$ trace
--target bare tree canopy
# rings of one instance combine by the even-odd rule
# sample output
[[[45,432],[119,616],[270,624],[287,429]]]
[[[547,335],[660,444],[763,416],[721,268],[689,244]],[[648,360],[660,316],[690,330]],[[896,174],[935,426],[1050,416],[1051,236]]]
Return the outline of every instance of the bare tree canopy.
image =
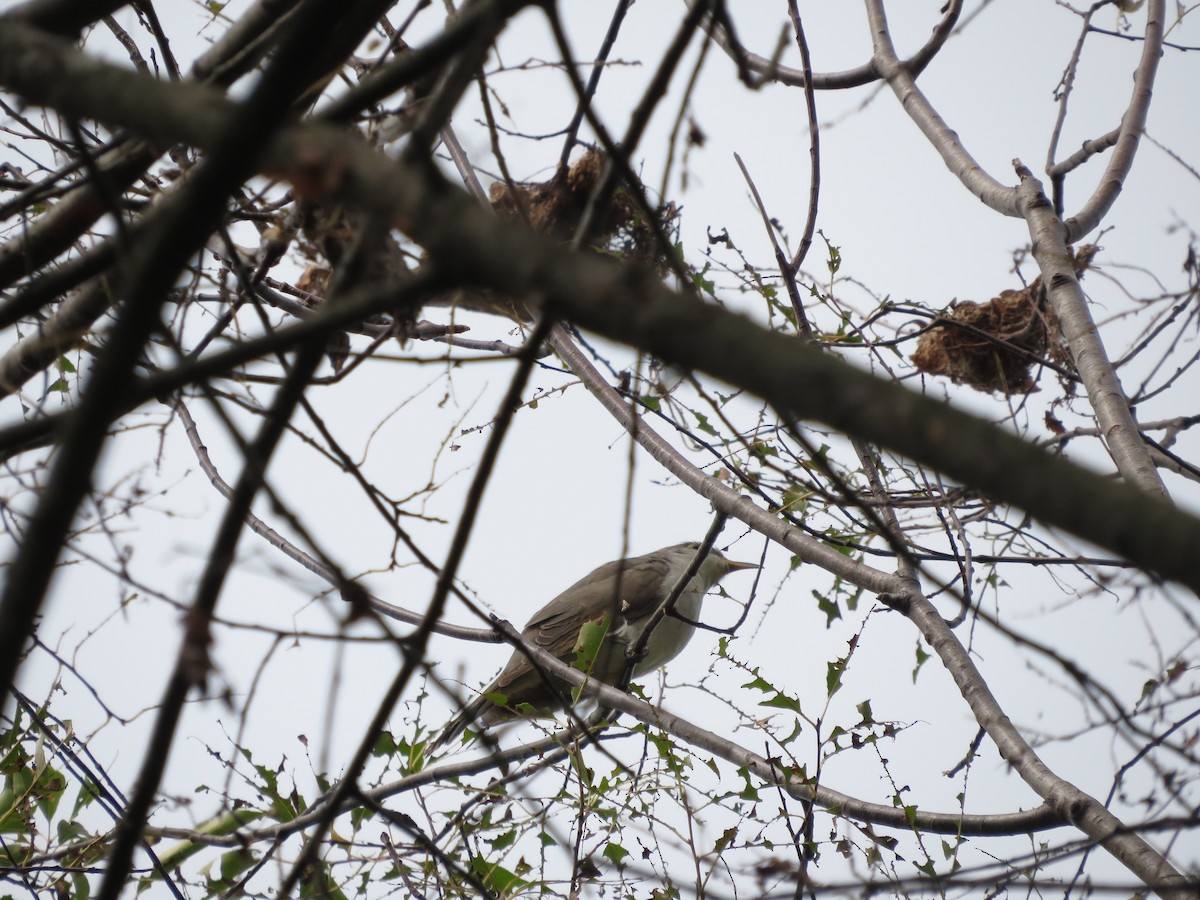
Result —
[[[1157,0],[804,3],[238,0],[192,4],[28,0],[0,11],[0,446],[8,543],[0,605],[0,896],[623,897],[1137,895],[1200,898],[1200,413],[1199,119],[1194,112],[1200,33],[1194,9]]]

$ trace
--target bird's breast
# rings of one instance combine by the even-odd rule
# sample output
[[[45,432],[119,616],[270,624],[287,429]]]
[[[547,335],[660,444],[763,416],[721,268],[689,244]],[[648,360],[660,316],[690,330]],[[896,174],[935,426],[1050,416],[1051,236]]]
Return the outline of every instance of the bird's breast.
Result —
[[[693,626],[679,618],[668,615],[659,621],[655,627],[647,646],[647,655],[634,667],[633,676],[637,677],[656,670],[678,655],[691,638],[695,630]],[[674,609],[687,620],[698,621],[704,596],[690,589],[680,596]],[[626,621],[614,634],[615,639],[627,647],[637,642],[648,623],[648,618],[633,622]]]

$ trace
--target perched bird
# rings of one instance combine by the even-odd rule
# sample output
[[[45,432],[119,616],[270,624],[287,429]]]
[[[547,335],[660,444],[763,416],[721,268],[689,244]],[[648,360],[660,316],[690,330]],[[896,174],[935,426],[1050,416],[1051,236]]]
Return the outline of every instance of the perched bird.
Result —
[[[566,662],[573,662],[584,625],[608,625],[588,673],[609,685],[622,679],[628,664],[626,650],[636,645],[647,624],[692,562],[700,545],[694,542],[670,546],[642,556],[614,561],[601,566],[561,593],[532,617],[521,633],[526,640]],[[563,697],[570,698],[571,685],[546,677],[518,648],[496,679],[454,716],[432,744],[435,749],[448,743],[472,723],[479,730],[516,717],[550,715],[563,707]],[[692,637],[705,594],[731,571],[758,568],[757,564],[731,561],[715,550],[710,551],[673,606],[678,615],[659,619],[648,639],[645,656],[632,667],[634,677],[656,670],[677,655]]]

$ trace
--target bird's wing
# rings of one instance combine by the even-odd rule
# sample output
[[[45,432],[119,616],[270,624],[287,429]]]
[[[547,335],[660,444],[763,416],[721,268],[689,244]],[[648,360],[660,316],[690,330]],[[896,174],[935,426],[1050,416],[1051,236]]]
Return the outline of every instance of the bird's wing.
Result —
[[[652,556],[604,564],[556,597],[533,616],[521,633],[525,639],[562,659],[567,659],[577,643],[581,629],[586,622],[598,620],[615,609],[623,615],[636,619],[651,613],[657,600],[660,585],[668,570],[668,564],[658,556]],[[517,650],[494,683],[494,689],[502,690],[534,667],[524,655]]]
[[[659,587],[668,570],[668,563],[656,554],[627,560],[612,562],[598,568],[554,599],[533,616],[523,632],[526,637],[552,652],[565,653],[572,649],[582,624],[606,613],[616,613],[635,619],[650,613],[659,599]]]

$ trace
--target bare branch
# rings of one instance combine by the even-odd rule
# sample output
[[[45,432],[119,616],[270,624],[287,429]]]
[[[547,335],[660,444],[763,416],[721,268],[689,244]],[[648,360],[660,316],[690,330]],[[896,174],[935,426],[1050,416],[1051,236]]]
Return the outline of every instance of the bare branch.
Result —
[[[1018,216],[1016,189],[1001,183],[982,169],[918,87],[912,74],[898,58],[891,38],[882,0],[866,0],[875,51],[874,62],[905,110],[949,168],[970,192],[992,209],[1008,216]]]

